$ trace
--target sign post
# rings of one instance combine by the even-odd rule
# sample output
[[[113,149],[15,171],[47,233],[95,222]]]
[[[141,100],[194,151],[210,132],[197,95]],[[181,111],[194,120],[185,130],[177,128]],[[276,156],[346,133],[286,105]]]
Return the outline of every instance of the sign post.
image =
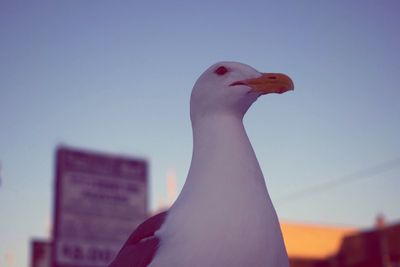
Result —
[[[54,222],[53,233],[52,267],[106,267],[116,255],[121,247],[135,227],[147,217],[147,161],[117,156],[113,156],[62,147],[58,147],[56,154]]]

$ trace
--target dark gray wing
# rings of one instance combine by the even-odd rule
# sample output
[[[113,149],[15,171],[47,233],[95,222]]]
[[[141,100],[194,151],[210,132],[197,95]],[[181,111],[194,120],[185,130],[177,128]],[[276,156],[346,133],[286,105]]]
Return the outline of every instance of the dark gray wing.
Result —
[[[146,267],[152,260],[157,250],[160,241],[158,237],[154,236],[154,233],[160,228],[164,221],[167,215],[167,212],[162,212],[148,219],[137,227],[135,231],[133,232],[125,243],[115,259],[108,267]]]

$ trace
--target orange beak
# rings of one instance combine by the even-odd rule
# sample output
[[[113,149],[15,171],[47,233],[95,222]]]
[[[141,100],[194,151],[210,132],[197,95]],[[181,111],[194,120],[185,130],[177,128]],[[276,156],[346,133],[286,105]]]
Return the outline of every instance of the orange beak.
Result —
[[[232,83],[231,86],[238,85],[246,85],[252,88],[253,90],[262,94],[276,93],[281,94],[290,90],[294,90],[294,86],[293,82],[290,77],[284,74],[278,73],[262,73],[262,75],[257,78],[244,80]]]

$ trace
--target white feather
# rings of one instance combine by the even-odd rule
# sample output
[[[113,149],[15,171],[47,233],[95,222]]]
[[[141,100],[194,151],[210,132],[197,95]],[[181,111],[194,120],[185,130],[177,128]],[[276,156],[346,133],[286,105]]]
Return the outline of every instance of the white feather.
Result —
[[[288,267],[288,261],[277,217],[268,193],[262,172],[244,128],[242,121],[243,115],[259,95],[250,92],[246,86],[235,88],[227,86],[234,79],[257,77],[258,72],[248,66],[239,63],[223,62],[213,66],[202,75],[194,86],[191,102],[191,115],[193,131],[193,152],[191,165],[186,182],[178,198],[171,208],[163,225],[156,235],[160,237],[161,242],[155,257],[150,265],[152,267],[185,267],[189,266],[214,267],[228,266],[233,267],[263,266]],[[218,65],[229,66],[231,73],[222,80],[211,71]]]

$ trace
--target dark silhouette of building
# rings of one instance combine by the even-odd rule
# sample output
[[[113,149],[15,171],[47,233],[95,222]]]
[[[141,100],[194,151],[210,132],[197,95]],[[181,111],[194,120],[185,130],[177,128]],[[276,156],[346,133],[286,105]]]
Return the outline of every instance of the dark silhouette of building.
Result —
[[[291,267],[400,267],[400,223],[387,226],[382,221],[378,221],[377,227],[371,230],[355,232],[344,237],[337,253],[324,259],[317,259],[308,257],[291,257],[289,253]]]

